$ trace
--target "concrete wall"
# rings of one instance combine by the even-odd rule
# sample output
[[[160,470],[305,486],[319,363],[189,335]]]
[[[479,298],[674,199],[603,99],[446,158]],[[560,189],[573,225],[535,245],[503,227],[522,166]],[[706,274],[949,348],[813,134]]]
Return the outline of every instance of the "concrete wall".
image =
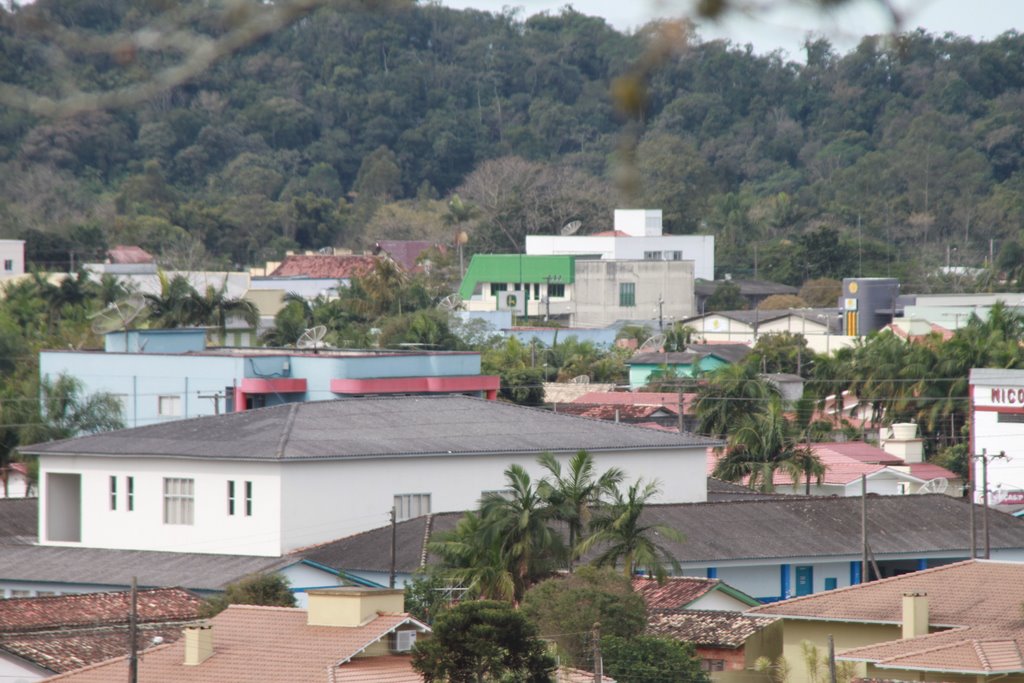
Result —
[[[659,314],[659,299],[662,299],[661,314],[666,327],[673,320],[692,316],[694,311],[694,272],[692,263],[684,261],[592,261],[578,260],[576,264],[575,301],[575,312],[571,320],[573,325],[584,327],[605,327],[618,320],[650,321],[653,325],[657,325]],[[620,306],[620,285],[631,282],[635,287],[635,306]]]
[[[545,473],[536,461],[536,452],[518,455],[487,455],[419,458],[394,458],[386,460],[350,460],[343,462],[314,462],[292,463],[282,469],[282,502],[281,521],[285,550],[346,536],[385,525],[396,494],[431,494],[431,512],[461,511],[475,508],[483,492],[506,489],[504,470],[513,463],[521,464],[536,481]],[[657,502],[706,501],[703,451],[698,448],[658,451],[592,452],[597,472],[619,466],[625,473],[628,481],[657,475],[663,491]],[[564,467],[571,454],[561,454],[559,458]]]
[[[40,506],[40,544],[122,549],[273,556],[281,554],[283,546],[279,511],[281,507],[279,463],[264,463],[173,459],[54,456],[42,456],[40,460],[41,499],[45,503]],[[60,499],[61,491],[51,491],[49,473],[71,473],[81,474],[81,541],[77,543],[53,541],[47,529],[49,515],[54,512],[49,503]],[[194,524],[164,524],[163,481],[166,476],[194,479]],[[244,481],[253,482],[253,504],[251,517],[244,514]],[[230,479],[236,482],[235,515],[227,515],[227,483]],[[110,476],[118,476],[118,505],[116,510],[110,510]],[[134,477],[133,510],[127,510],[126,476]],[[309,501],[312,506],[328,502]],[[319,540],[334,538],[329,535]]]
[[[693,262],[696,277],[709,280],[714,280],[714,235],[675,235],[633,236],[595,236],[527,235],[526,240],[526,254],[531,255],[596,255],[602,259],[643,260],[646,252],[660,252],[664,255],[681,251],[681,260]]]
[[[803,642],[808,642],[817,648],[819,656],[827,657],[828,637],[831,633],[834,639],[836,652],[839,656],[843,650],[901,639],[901,626],[895,625],[861,624],[790,619],[786,617],[783,621],[783,654],[790,668],[789,683],[809,683],[812,679],[808,671],[804,654]],[[861,675],[864,671],[864,664],[858,662],[857,669]]]

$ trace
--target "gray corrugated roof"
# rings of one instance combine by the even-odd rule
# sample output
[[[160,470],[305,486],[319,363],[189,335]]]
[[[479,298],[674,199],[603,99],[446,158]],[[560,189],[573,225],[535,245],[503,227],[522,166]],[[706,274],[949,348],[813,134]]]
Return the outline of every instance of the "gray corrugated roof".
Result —
[[[663,524],[684,533],[684,542],[660,541],[681,563],[712,562],[753,559],[779,561],[802,557],[861,556],[860,498],[790,496],[708,503],[649,505],[644,513],[643,524]],[[961,551],[966,555],[969,544],[967,502],[942,495],[870,496],[868,502],[869,541],[874,555],[914,556],[920,553]],[[335,569],[388,571],[390,555],[390,527],[383,527],[310,549],[301,555]],[[403,573],[419,569],[429,520],[431,533],[453,529],[461,513],[446,513],[405,521],[398,525],[397,569]],[[993,510],[990,514],[991,547],[1024,549],[1024,521]],[[437,560],[431,555],[428,564]]]
[[[19,544],[34,543],[38,532],[38,498],[0,498],[0,545],[7,544]]]
[[[799,290],[795,287],[770,281],[748,279],[750,280],[736,279],[711,281],[698,279],[694,283],[695,294],[699,296],[710,296],[714,294],[718,287],[728,282],[738,287],[742,296],[764,296],[778,294],[797,294]]]
[[[139,587],[154,587],[177,586],[200,591],[221,590],[228,584],[250,574],[274,571],[290,564],[294,561],[271,557],[102,549],[90,548],[8,545],[0,553],[0,579],[15,581],[74,583],[123,588],[131,586],[132,577],[137,576]]]
[[[734,344],[725,343],[721,344],[688,344],[687,350],[693,352],[703,354],[711,354],[716,356],[731,363],[738,363],[745,359],[752,351],[751,347],[745,344]]]
[[[372,457],[449,455],[462,453],[563,452],[617,450],[639,448],[687,448],[718,444],[705,438],[553,413],[545,410],[462,396],[449,395],[433,397],[381,397],[287,404],[243,412],[181,420],[28,446],[19,450],[32,454],[105,455],[131,457],[189,457],[246,460],[297,460]]]

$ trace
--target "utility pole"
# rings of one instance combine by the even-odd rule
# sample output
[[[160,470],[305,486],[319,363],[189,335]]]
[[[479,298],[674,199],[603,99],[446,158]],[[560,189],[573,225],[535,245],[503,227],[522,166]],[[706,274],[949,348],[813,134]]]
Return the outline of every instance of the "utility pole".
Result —
[[[862,495],[861,506],[861,524],[862,546],[861,577],[861,583],[867,583],[869,578],[868,551],[867,520],[867,486],[866,475],[862,473],[861,480]]]
[[[138,657],[137,634],[137,577],[133,576],[132,580],[130,598],[129,629],[129,683],[137,683],[138,679]]]
[[[600,646],[600,622],[596,622],[593,627],[593,642],[594,664],[594,683],[602,683],[603,679],[603,664]]]
[[[396,510],[393,505],[390,514],[391,536],[390,560],[389,587],[393,589],[395,587],[396,573],[396,539],[397,535]]]
[[[197,397],[200,399],[208,399],[214,401],[215,415],[220,415],[220,400],[226,398],[225,392],[218,392],[210,394],[205,394],[197,393]]]
[[[664,301],[663,296],[659,293],[658,306],[658,316],[659,332],[663,331],[663,309]]]
[[[829,677],[830,683],[837,683],[837,676],[835,654],[834,638],[832,634],[828,634],[828,659]]]
[[[983,559],[990,559],[991,543],[990,545],[988,478],[987,475],[988,464],[990,460],[1007,459],[1005,451],[1001,451],[998,455],[988,456],[987,449],[982,449],[982,454],[972,456],[972,459],[980,460],[982,464],[982,478],[983,518],[982,522],[983,530],[983,538],[984,544]],[[973,544],[974,539],[974,525],[972,521],[972,550],[977,547]],[[971,506],[973,511],[974,502],[972,490]],[[972,551],[972,558],[975,556]]]

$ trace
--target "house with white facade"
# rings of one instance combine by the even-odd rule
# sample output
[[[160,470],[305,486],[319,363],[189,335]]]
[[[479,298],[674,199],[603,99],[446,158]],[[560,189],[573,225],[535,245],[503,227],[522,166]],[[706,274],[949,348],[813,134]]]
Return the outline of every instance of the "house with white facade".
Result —
[[[818,353],[829,353],[852,345],[857,337],[847,336],[843,333],[842,313],[837,309],[805,309],[716,311],[698,314],[680,321],[684,325],[693,328],[698,338],[710,343],[725,342],[755,345],[760,336],[776,333],[800,334],[807,340],[808,348]]]
[[[526,235],[526,254],[531,256],[576,255],[605,260],[692,261],[694,265],[694,277],[702,279],[714,279],[714,235],[670,235],[663,232],[662,210],[631,209],[614,211],[614,229],[587,235]]]
[[[27,446],[19,450],[39,458],[39,544],[49,546],[228,554],[272,557],[380,525],[393,507],[399,520],[434,512],[476,508],[482,494],[505,489],[504,469],[515,462],[539,479],[544,472],[536,461],[539,454],[550,451],[563,462],[583,448],[592,454],[598,471],[620,467],[628,480],[658,478],[663,502],[705,501],[704,449],[716,443],[703,437],[644,429],[463,396],[431,397],[389,397],[285,404],[251,411],[175,421]]]
[[[25,241],[14,239],[0,239],[0,280],[18,276],[25,274]]]

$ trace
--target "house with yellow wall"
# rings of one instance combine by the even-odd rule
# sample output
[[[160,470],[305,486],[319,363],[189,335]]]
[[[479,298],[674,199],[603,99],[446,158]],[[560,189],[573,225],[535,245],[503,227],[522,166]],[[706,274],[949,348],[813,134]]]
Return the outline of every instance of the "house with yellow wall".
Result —
[[[1024,683],[1024,563],[970,560],[949,565],[753,608],[748,614],[777,616],[782,619],[782,647],[779,655],[784,659],[789,683],[803,683],[822,678],[809,668],[807,648],[816,648],[820,659],[825,660],[830,635],[834,641],[841,678],[894,681],[973,683]]]

